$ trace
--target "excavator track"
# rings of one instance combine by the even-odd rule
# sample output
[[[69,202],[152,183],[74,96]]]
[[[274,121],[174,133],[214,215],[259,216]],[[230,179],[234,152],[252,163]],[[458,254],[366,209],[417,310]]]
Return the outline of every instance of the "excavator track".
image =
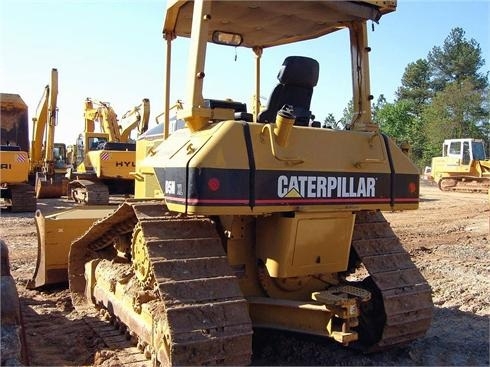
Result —
[[[108,188],[105,184],[83,179],[79,179],[70,182],[69,187],[69,191],[72,198],[76,203],[88,205],[107,205],[109,202],[109,192]]]
[[[11,212],[35,212],[37,208],[35,190],[33,186],[29,184],[19,184],[17,185],[13,185],[10,190],[11,198]]]
[[[98,222],[82,237],[71,246],[69,273],[73,303],[80,306],[85,296],[85,287],[92,290],[91,301],[101,308],[106,309],[128,327],[131,332],[137,335],[140,343],[151,358],[164,365],[194,365],[215,364],[234,365],[251,363],[252,325],[248,312],[247,303],[240,290],[237,279],[229,265],[219,236],[212,221],[206,218],[190,217],[171,214],[161,202],[128,202],[119,207],[113,215]],[[131,262],[114,258],[114,244],[121,249],[121,243],[127,243],[131,237]],[[90,280],[85,284],[85,277]]]
[[[356,221],[353,234],[352,247],[359,260],[363,263],[370,276],[363,281],[363,286],[372,292],[373,299],[361,308],[360,327],[360,345],[362,349],[372,352],[388,349],[395,346],[404,345],[424,335],[430,326],[433,312],[433,306],[430,286],[415,265],[386,220],[380,212],[361,212],[356,215]]]

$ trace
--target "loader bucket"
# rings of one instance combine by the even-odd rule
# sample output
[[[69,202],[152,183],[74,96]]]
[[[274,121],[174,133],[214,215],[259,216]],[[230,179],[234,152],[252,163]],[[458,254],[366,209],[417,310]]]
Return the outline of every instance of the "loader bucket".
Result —
[[[36,210],[35,217],[38,239],[38,251],[36,267],[33,277],[27,284],[27,288],[33,289],[52,284],[63,283],[68,281],[68,259],[70,247],[72,242],[86,231],[95,221],[108,215],[118,207],[114,205],[108,206],[97,205],[99,206],[85,206],[62,211],[57,213],[45,216],[40,210]]]

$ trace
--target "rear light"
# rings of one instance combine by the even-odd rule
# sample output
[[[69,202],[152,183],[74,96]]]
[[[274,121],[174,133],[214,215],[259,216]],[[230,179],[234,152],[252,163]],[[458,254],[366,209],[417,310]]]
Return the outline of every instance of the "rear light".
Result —
[[[417,184],[413,182],[410,182],[408,185],[408,190],[410,194],[416,194],[417,192]]]
[[[208,188],[212,191],[214,192],[219,190],[220,186],[220,183],[219,179],[215,178],[210,178],[208,181]]]

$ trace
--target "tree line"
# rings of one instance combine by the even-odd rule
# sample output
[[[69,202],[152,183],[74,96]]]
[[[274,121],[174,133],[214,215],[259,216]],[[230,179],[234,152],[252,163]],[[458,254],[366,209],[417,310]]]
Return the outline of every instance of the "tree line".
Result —
[[[488,150],[490,143],[490,123],[489,74],[480,72],[485,63],[480,46],[474,39],[467,40],[463,29],[458,27],[452,29],[442,46],[434,46],[425,59],[419,59],[407,65],[401,80],[401,86],[397,89],[394,102],[389,103],[382,94],[373,105],[372,112],[374,121],[378,123],[382,132],[397,141],[411,144],[411,158],[417,166],[422,167],[430,164],[432,157],[441,155],[443,140],[451,138],[477,138],[484,139]],[[324,122],[327,127],[340,128],[347,125],[352,119],[352,100],[346,107],[340,120],[336,121],[333,115],[329,114]]]

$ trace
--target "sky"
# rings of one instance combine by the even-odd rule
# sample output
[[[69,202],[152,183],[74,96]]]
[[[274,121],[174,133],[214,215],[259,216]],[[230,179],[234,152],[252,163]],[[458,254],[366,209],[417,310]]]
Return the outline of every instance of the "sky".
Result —
[[[18,93],[28,106],[30,118],[34,117],[52,68],[58,69],[59,86],[58,103],[59,112],[55,140],[72,145],[84,126],[83,103],[87,97],[110,103],[119,117],[146,98],[150,99],[151,107],[150,128],[156,124],[155,117],[163,111],[165,57],[165,45],[161,33],[166,5],[166,1],[144,0],[0,0],[0,93]],[[389,102],[393,102],[405,68],[409,63],[425,58],[434,46],[441,46],[453,27],[462,27],[467,40],[474,39],[479,43],[486,64],[479,72],[490,72],[490,1],[399,0],[397,10],[381,18],[379,24],[369,25],[371,92],[375,101],[382,93]],[[277,82],[277,73],[285,57],[295,55],[313,57],[320,62],[320,77],[318,85],[314,89],[311,109],[317,120],[323,121],[329,112],[339,119],[352,96],[348,32],[343,30],[315,40],[265,50],[262,58],[261,97],[264,104]],[[251,99],[254,92],[254,56],[251,50],[211,45],[208,49],[205,72],[204,98],[222,99],[229,98],[246,103],[251,110]],[[171,104],[185,97],[185,75],[187,64],[188,40],[179,38],[173,42],[172,60]]]

